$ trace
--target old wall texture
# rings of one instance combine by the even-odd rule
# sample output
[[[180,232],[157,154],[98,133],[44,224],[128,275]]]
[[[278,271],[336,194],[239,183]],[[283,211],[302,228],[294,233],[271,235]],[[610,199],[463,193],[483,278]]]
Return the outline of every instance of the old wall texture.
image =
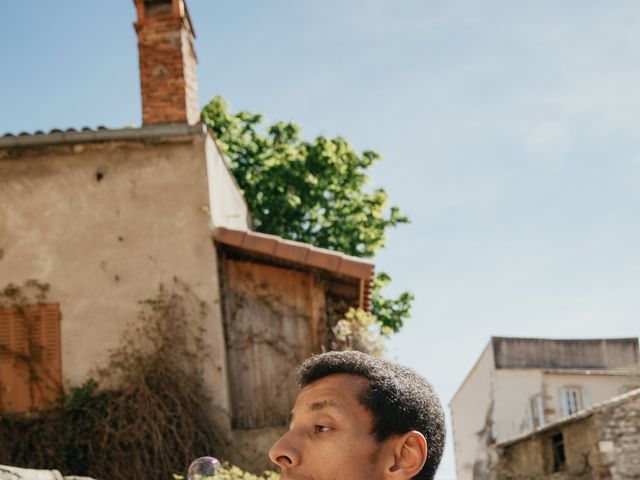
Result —
[[[498,480],[531,480],[535,479],[570,480],[627,480],[640,478],[640,389],[632,393],[616,399],[580,416],[549,426],[541,431],[497,447],[492,468],[493,473]],[[553,454],[553,437],[562,433],[565,459],[564,465],[558,467]]]
[[[558,430],[552,430],[542,435],[537,435],[525,441],[516,443],[512,446],[505,448],[501,462],[494,469],[499,480],[516,479],[520,480],[549,479],[561,480],[570,479],[579,479],[583,480],[601,478],[593,476],[593,462],[598,453],[597,448],[597,431],[594,427],[593,419],[589,417],[579,422],[569,424]],[[556,470],[554,466],[554,458],[552,446],[552,436],[562,431],[566,458],[566,465]]]
[[[622,368],[633,367],[640,362],[637,338],[574,340],[493,337],[491,342],[494,347],[496,368],[578,368],[583,369]]]
[[[483,472],[488,472],[489,468],[488,446],[493,443],[492,435],[493,411],[494,407],[493,396],[493,350],[487,346],[471,372],[450,403],[450,408],[452,413],[457,475],[458,480],[469,480],[482,478]]]
[[[528,414],[528,405],[530,397],[543,392],[543,376],[542,371],[534,369],[500,369],[495,372],[496,379],[495,384],[496,411],[500,413],[496,417],[496,439],[504,439],[529,431]]]
[[[247,205],[233,175],[229,170],[212,137],[207,135],[205,139],[205,150],[207,162],[207,170],[209,182],[209,210],[213,226],[244,230],[249,228],[251,223]]]
[[[519,435],[526,435],[541,418],[543,425],[555,422],[566,415],[566,389],[577,387],[581,400],[580,409],[613,397],[640,385],[640,377],[635,374],[638,358],[638,340],[634,338],[587,340],[560,340],[494,337],[455,395],[450,405],[452,416],[457,471],[459,480],[483,480],[491,477],[488,459],[491,445]]]
[[[137,33],[140,62],[140,77],[144,124],[183,123],[196,124],[199,119],[199,108],[197,94],[196,65],[197,61],[193,43],[195,37],[188,14],[181,13],[179,9],[153,2],[137,0],[138,20],[134,25]],[[182,3],[182,9],[187,8]]]
[[[631,394],[629,400],[622,402],[614,407],[602,411],[596,418],[599,436],[600,461],[602,473],[608,473],[613,480],[640,479],[640,390],[636,390],[635,395]]]
[[[211,237],[212,220],[208,186],[206,154],[208,135],[203,131],[195,134],[139,140],[92,142],[0,150],[0,250],[0,287],[11,283],[19,285],[31,278],[51,285],[48,301],[60,303],[61,313],[62,370],[64,381],[73,386],[83,382],[95,367],[106,362],[110,350],[119,345],[124,328],[136,318],[140,301],[154,297],[161,283],[170,288],[176,279],[186,284],[197,297],[206,302],[205,341],[212,355],[205,371],[205,381],[217,404],[226,409],[228,399],[226,361],[219,295],[216,252]]]
[[[545,399],[545,416],[548,423],[554,422],[567,414],[562,413],[560,393],[562,388],[577,386],[581,388],[584,396],[585,408],[608,400],[623,393],[623,388],[640,385],[640,380],[638,376],[627,375],[603,374],[597,371],[587,375],[578,375],[559,372],[545,373],[544,377]]]

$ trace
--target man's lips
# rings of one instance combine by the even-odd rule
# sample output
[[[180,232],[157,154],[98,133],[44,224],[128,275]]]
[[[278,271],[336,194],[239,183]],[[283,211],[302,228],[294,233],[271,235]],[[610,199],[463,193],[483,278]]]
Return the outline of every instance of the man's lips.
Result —
[[[313,477],[302,474],[295,473],[287,470],[280,469],[280,480],[313,480]]]

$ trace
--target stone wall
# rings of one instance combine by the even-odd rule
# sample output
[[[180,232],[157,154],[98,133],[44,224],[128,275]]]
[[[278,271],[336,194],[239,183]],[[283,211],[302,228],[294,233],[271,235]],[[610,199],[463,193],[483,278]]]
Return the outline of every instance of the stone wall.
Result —
[[[540,435],[535,435],[507,447],[503,450],[499,464],[493,467],[499,480],[516,479],[522,480],[545,479],[563,480],[568,479],[582,479],[601,478],[588,475],[597,454],[597,431],[594,427],[594,417],[588,417],[578,422],[567,424],[560,428],[550,430]],[[556,466],[554,459],[553,439],[557,434],[562,434],[565,454],[565,462],[563,466]]]
[[[532,434],[499,445],[494,449],[493,474],[497,480],[531,480],[535,479],[570,480],[627,480],[640,478],[640,390],[635,390],[583,413],[544,428]],[[560,466],[554,458],[553,439],[562,434],[564,461]]]
[[[601,459],[601,466],[603,473],[609,474],[612,479],[619,480],[636,479],[640,478],[640,392],[614,407],[603,411],[596,417],[599,434],[599,447]]]

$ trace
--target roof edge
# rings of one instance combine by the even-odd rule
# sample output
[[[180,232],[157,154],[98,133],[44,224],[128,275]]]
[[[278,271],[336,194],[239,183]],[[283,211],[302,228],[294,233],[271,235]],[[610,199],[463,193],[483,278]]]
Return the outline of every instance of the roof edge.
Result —
[[[134,140],[167,137],[189,136],[194,135],[207,135],[208,127],[204,124],[191,125],[181,123],[177,124],[147,125],[141,127],[112,129],[101,127],[96,129],[84,128],[79,131],[72,128],[62,131],[55,128],[48,133],[39,132],[31,133],[23,132],[17,135],[8,133],[0,138],[0,148],[33,147],[102,141],[125,140]]]
[[[213,233],[213,238],[216,243],[233,247],[305,266],[319,269],[353,278],[360,281],[361,291],[361,306],[369,311],[371,305],[372,283],[375,267],[373,262],[332,250],[321,248],[302,242],[287,240],[275,235],[266,234],[249,230],[240,230],[223,227],[217,227]]]
[[[625,369],[621,368],[617,369],[589,369],[569,368],[565,369],[561,368],[544,368],[542,370],[544,374],[555,375],[574,375],[597,376],[640,376],[640,368],[631,368]]]
[[[463,388],[471,378],[478,368],[480,363],[484,356],[488,351],[493,354],[493,344],[491,340],[485,345],[480,354],[474,363],[472,367],[456,390],[454,394],[448,404],[449,407],[451,408],[452,403],[454,402],[456,398]],[[495,358],[494,356],[493,367],[495,370]]]
[[[591,338],[554,338],[532,337],[520,337],[498,336],[491,336],[491,341],[499,340],[516,341],[541,341],[574,342],[585,342],[608,341],[626,341],[638,343],[640,337],[625,337]]]

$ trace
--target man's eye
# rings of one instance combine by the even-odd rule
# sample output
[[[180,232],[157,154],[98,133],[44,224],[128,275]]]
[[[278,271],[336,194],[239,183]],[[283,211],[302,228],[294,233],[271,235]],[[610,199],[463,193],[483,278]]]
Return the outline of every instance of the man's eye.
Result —
[[[323,433],[328,431],[331,430],[331,427],[323,425],[314,425],[314,432],[317,433]]]

